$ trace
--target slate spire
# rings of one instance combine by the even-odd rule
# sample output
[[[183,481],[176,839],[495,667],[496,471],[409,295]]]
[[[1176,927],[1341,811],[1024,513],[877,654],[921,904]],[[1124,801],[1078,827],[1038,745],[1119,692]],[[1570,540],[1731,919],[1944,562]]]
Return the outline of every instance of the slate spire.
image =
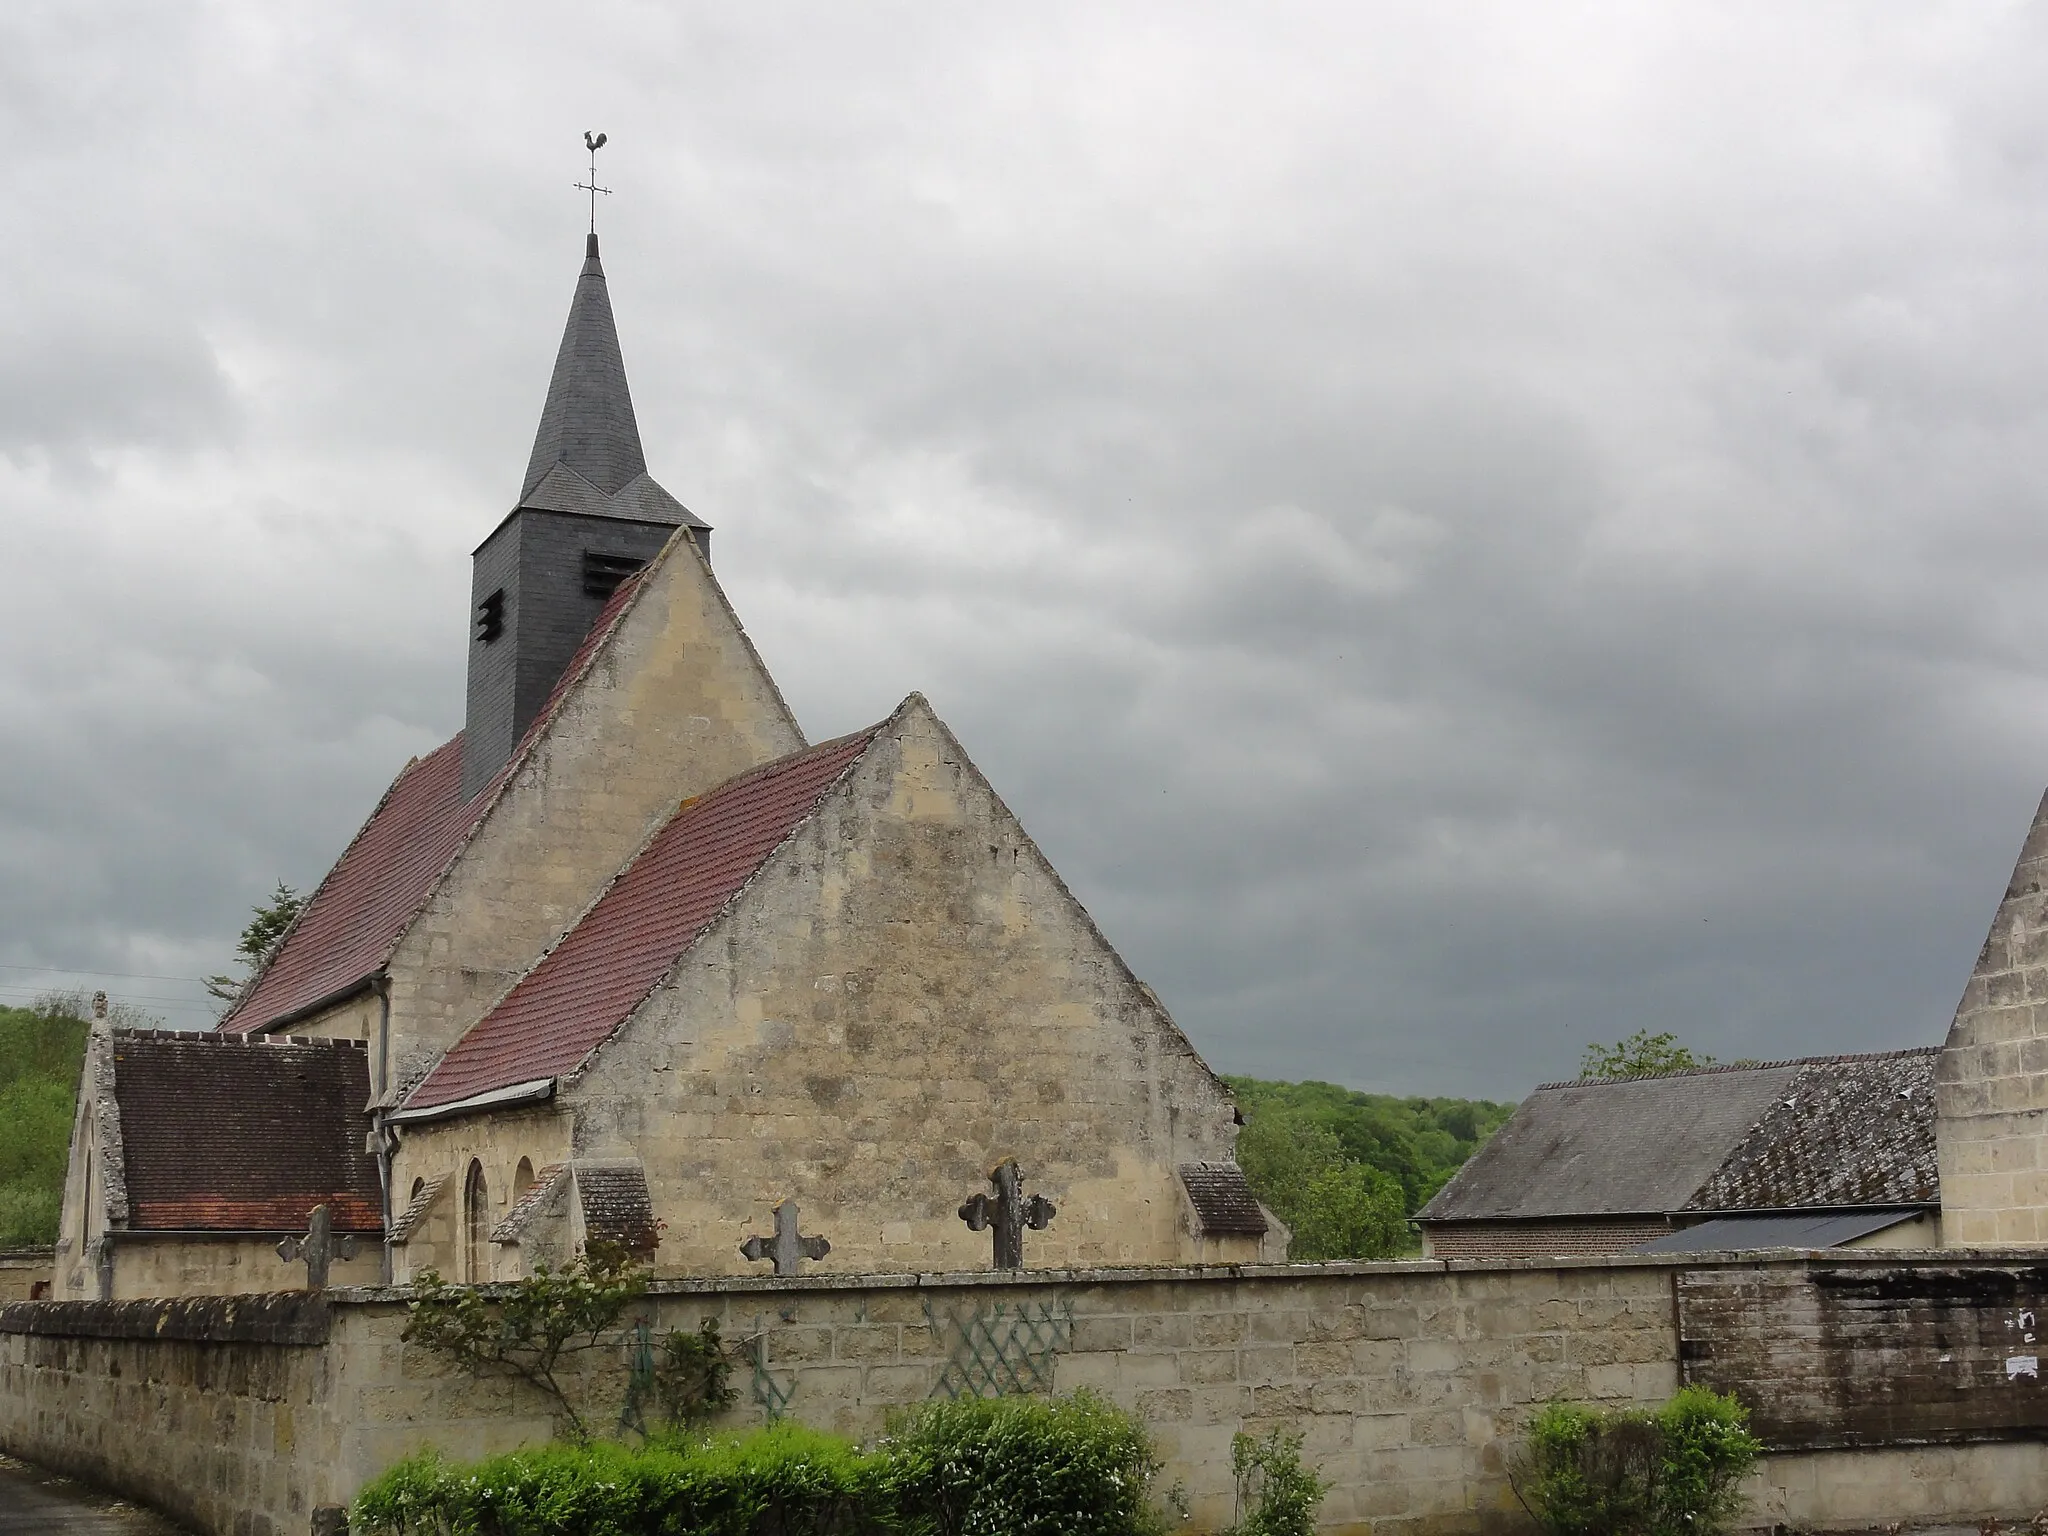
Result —
[[[609,498],[647,470],[627,381],[595,232],[588,236],[586,258],[578,280],[520,495],[523,505],[559,462]]]

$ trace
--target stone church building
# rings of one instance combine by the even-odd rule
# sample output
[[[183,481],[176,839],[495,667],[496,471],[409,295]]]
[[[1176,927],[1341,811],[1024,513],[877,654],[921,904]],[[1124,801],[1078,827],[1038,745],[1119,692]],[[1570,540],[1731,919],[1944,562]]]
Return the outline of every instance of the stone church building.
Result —
[[[772,1235],[782,1202],[830,1251],[813,1266],[850,1272],[960,1270],[1012,1262],[1020,1220],[1026,1266],[1241,1261],[1284,1253],[1284,1237],[1252,1198],[1232,1159],[1238,1119],[1229,1092],[1094,924],[931,706],[916,694],[861,731],[810,744],[711,571],[709,529],[648,474],[595,235],[591,236],[518,501],[474,552],[464,730],[401,771],[211,1039],[173,1041],[98,1030],[78,1113],[56,1278],[60,1297],[248,1291],[304,1280],[270,1250],[321,1205],[363,1244],[336,1279],[511,1278],[600,1234],[629,1243],[664,1273],[748,1272],[744,1241]]]

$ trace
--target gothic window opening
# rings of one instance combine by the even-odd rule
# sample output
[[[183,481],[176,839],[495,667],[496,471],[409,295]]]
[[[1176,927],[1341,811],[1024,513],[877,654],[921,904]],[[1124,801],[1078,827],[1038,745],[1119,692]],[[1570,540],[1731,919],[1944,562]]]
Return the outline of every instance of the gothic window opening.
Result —
[[[587,550],[582,554],[582,590],[585,595],[608,600],[623,581],[637,572],[645,564],[644,560],[633,556]]]
[[[487,1183],[480,1160],[472,1159],[465,1182],[464,1194],[465,1242],[465,1276],[470,1283],[485,1283],[490,1279],[488,1250],[489,1215]]]
[[[505,593],[501,588],[492,592],[477,607],[477,637],[483,644],[490,644],[502,636],[504,628],[504,615]]]
[[[519,1161],[515,1172],[511,1198],[515,1203],[525,1195],[535,1182],[535,1174],[531,1160],[523,1156]]]

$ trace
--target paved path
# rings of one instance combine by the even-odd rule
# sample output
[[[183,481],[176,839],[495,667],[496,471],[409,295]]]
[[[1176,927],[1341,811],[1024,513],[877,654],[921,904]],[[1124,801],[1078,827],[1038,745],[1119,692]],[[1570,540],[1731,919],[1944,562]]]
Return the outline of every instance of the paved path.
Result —
[[[153,1514],[5,1456],[0,1456],[0,1536],[183,1536],[177,1528]]]

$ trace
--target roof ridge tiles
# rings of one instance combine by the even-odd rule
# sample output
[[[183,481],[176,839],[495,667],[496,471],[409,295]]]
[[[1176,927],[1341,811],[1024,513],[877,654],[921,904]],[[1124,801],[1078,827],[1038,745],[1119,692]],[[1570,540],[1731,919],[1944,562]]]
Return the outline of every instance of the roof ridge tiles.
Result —
[[[1802,1067],[1837,1065],[1938,1054],[1941,1046],[1922,1046],[1867,1053],[1845,1053],[1770,1060],[1733,1062],[1661,1072],[1640,1072],[1607,1077],[1586,1077],[1538,1083],[1532,1092],[1580,1087],[1604,1087],[1637,1082]]]

